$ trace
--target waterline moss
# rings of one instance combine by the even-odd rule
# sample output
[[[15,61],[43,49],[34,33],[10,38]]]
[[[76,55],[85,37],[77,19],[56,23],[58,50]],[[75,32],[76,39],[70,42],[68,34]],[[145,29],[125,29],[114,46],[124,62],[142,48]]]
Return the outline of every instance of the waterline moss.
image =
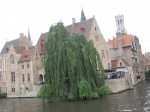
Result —
[[[7,94],[5,93],[0,93],[0,98],[6,98],[7,96]]]

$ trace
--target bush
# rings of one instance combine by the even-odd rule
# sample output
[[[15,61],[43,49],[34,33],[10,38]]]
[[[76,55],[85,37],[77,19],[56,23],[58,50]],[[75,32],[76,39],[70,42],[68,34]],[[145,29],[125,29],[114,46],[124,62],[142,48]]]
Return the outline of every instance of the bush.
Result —
[[[113,92],[112,91],[108,86],[102,86],[99,90],[99,95],[107,95]]]
[[[0,98],[6,98],[7,96],[7,94],[5,93],[0,93]]]
[[[145,74],[146,79],[150,79],[150,70],[148,71],[146,71]]]

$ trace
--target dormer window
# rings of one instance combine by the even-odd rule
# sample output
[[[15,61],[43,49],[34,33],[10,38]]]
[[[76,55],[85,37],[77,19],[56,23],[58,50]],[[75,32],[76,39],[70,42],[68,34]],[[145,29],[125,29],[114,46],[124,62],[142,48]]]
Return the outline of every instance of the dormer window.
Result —
[[[41,53],[45,52],[44,51],[44,40],[42,38],[40,43],[41,45]]]
[[[82,26],[80,30],[82,34],[83,32],[84,34],[85,30]]]
[[[122,62],[120,62],[120,66],[122,66]]]
[[[6,50],[8,52],[10,48],[11,47],[7,47]]]
[[[25,59],[29,57],[28,56],[26,53],[24,56]]]

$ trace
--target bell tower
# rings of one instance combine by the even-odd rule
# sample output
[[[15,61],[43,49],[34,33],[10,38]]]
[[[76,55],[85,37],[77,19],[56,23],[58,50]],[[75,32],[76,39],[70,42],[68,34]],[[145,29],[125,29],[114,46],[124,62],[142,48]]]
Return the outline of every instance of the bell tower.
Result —
[[[117,33],[120,33],[123,34],[121,33],[126,34],[126,32],[124,24],[124,16],[122,15],[119,15],[115,16],[116,25],[117,29]]]

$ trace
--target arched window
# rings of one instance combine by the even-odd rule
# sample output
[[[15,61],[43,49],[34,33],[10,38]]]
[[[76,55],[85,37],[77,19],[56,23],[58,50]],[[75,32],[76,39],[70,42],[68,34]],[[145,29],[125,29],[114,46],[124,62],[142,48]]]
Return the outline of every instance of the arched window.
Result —
[[[15,56],[11,55],[11,64],[14,64],[14,57]]]
[[[120,62],[120,66],[122,66],[122,62]]]

